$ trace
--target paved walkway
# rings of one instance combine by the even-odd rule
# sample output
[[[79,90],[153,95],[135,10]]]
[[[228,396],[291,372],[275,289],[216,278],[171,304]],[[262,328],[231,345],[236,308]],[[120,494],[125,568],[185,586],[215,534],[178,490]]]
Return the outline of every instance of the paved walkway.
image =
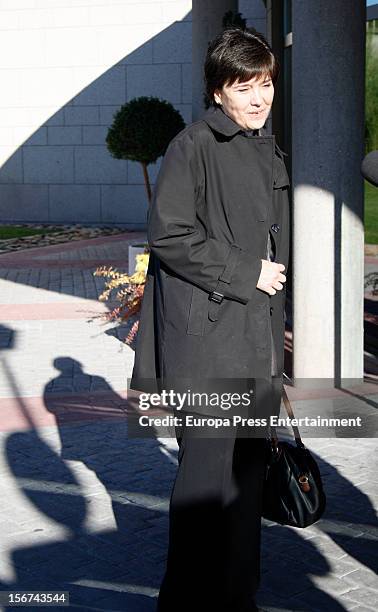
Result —
[[[108,307],[97,299],[103,288],[103,280],[93,276],[93,270],[106,262],[126,271],[128,243],[141,240],[143,233],[131,233],[0,255],[0,355],[2,371],[0,382],[0,590],[64,590],[70,592],[70,609],[139,612],[152,612],[163,573],[167,542],[169,496],[177,466],[177,443],[169,438],[132,439],[128,437],[128,414],[133,399],[126,400],[126,377],[131,374],[134,351],[120,341],[128,331],[126,327],[116,328],[93,317]],[[318,458],[325,479],[328,504],[326,515],[315,525],[302,531],[264,522],[260,605],[272,612],[291,610],[315,611],[376,610],[378,606],[377,569],[377,527],[375,509],[378,499],[376,449],[376,438],[307,438],[306,442]],[[351,393],[339,392],[327,399],[335,410],[347,404],[376,410],[378,395],[375,384],[376,360],[373,353],[365,354],[369,378]],[[287,388],[297,414],[328,393],[312,394]],[[369,270],[378,268],[376,257],[365,260]],[[290,329],[286,343],[290,349]]]

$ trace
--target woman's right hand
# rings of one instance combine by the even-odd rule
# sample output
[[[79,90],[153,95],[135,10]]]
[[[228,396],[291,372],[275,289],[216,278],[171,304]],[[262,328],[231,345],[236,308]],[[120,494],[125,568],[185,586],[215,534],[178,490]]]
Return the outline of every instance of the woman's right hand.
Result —
[[[286,276],[280,272],[286,268],[283,264],[269,261],[261,258],[262,264],[261,270],[258,282],[256,286],[259,289],[271,295],[276,294],[276,290],[282,290],[283,288],[282,282],[286,282]]]

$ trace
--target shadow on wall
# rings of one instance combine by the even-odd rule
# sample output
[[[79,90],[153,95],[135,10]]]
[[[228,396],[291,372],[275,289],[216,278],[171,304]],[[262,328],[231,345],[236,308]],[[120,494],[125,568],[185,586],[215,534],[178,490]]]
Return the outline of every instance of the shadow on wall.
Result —
[[[89,84],[57,111],[17,148],[0,169],[0,217],[3,222],[74,223],[123,226],[131,229],[145,229],[148,204],[141,165],[137,162],[112,158],[104,142],[115,112],[123,104],[138,96],[154,96],[169,101],[181,114],[186,124],[191,122],[192,103],[191,82],[191,12],[180,21],[176,21],[130,53]],[[68,69],[55,68],[54,80],[62,69],[62,79],[83,81],[97,66],[84,68],[76,66]],[[39,92],[34,106],[46,106],[46,101],[55,96],[50,90],[45,74],[43,80],[46,96]],[[27,90],[22,104],[32,116],[34,94]],[[160,165],[161,157],[157,163],[149,166],[150,181],[153,187]],[[29,130],[16,114],[18,118],[15,131]]]

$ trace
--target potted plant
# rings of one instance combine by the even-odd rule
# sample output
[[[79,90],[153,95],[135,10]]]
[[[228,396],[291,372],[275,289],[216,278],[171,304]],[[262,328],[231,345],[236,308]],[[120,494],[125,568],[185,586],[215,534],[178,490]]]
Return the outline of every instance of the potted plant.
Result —
[[[115,300],[116,303],[108,313],[97,315],[101,318],[103,318],[108,322],[114,321],[119,323],[123,323],[130,320],[139,313],[141,306],[144,290],[149,258],[149,252],[136,255],[136,270],[131,276],[110,267],[100,266],[93,273],[94,276],[101,276],[107,279],[105,283],[105,289],[99,297],[99,301],[106,301],[112,296],[114,291],[116,291]],[[137,318],[132,324],[129,332],[125,340],[125,344],[132,345],[138,329],[139,321]]]

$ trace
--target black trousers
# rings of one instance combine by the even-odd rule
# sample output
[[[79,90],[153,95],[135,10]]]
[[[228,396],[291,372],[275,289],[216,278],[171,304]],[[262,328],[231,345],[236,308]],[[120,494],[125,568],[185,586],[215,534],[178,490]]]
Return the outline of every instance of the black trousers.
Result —
[[[169,513],[169,541],[166,570],[159,594],[157,612],[199,612],[251,612],[257,610],[255,596],[260,580],[260,551],[262,488],[267,456],[265,438],[238,437],[238,426],[233,427],[223,438],[219,431],[210,426],[199,429],[184,425],[176,430],[176,438],[179,444],[178,469],[171,495]]]

